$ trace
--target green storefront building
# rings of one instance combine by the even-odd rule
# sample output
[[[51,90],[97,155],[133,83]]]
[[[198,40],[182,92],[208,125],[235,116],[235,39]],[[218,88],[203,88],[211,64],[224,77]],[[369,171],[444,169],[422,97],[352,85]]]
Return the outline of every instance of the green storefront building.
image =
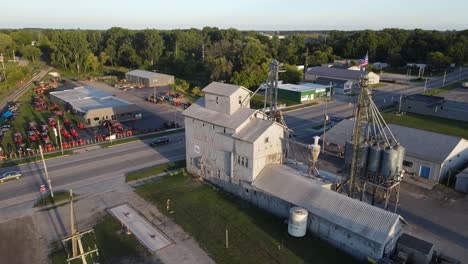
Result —
[[[285,100],[293,101],[297,103],[301,103],[323,97],[329,97],[331,94],[331,90],[330,86],[321,85],[312,83],[305,83],[297,85],[293,84],[282,84],[278,85],[278,98]]]

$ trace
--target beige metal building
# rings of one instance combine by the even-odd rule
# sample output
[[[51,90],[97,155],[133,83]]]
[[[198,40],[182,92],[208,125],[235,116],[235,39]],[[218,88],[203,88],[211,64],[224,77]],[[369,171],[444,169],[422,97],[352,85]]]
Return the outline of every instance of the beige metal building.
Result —
[[[305,81],[315,81],[321,77],[335,79],[352,81],[354,85],[358,85],[361,78],[363,77],[367,77],[370,84],[376,84],[380,82],[380,76],[372,72],[366,71],[361,71],[328,67],[322,67],[319,66],[315,67],[308,68],[305,74]]]
[[[78,117],[84,123],[88,126],[97,126],[104,120],[126,121],[138,119],[141,119],[140,109],[136,105],[116,97],[109,93],[86,86],[62,91],[52,92],[50,94],[51,102],[65,106],[65,109],[70,111]]]
[[[125,74],[125,77],[128,82],[138,84],[142,84],[146,87],[156,87],[167,86],[171,85],[175,83],[175,79],[174,76],[165,74],[147,71],[137,69],[129,72]]]

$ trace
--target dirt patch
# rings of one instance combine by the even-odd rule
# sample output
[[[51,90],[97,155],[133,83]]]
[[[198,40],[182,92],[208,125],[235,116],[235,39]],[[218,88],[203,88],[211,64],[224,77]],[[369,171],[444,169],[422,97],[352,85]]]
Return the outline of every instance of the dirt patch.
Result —
[[[24,217],[4,222],[0,224],[0,232],[1,236],[0,243],[0,254],[2,263],[15,264],[46,263],[47,255],[43,252],[47,253],[47,248],[42,248],[42,244],[38,235],[35,224],[31,216]]]

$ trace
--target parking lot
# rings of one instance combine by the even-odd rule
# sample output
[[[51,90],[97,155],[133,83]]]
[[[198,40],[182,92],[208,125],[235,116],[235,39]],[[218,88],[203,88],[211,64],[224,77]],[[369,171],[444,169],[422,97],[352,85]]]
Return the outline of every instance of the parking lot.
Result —
[[[19,158],[26,156],[38,154],[39,145],[42,145],[45,152],[57,150],[62,145],[64,149],[111,139],[144,134],[183,126],[183,117],[180,113],[184,110],[182,104],[188,101],[184,98],[177,99],[178,104],[160,103],[156,104],[147,101],[146,98],[154,89],[132,89],[120,90],[113,87],[104,82],[96,81],[76,81],[65,78],[52,89],[43,91],[37,89],[37,84],[33,86],[14,103],[10,103],[8,108],[1,113],[1,132],[2,140],[0,146],[0,158],[3,160]],[[142,119],[122,122],[104,122],[99,126],[87,127],[77,118],[66,110],[60,105],[53,104],[48,95],[48,91],[61,91],[71,89],[78,86],[90,86],[100,90],[105,91],[136,105],[141,109]],[[168,88],[157,89],[157,93],[169,92]]]

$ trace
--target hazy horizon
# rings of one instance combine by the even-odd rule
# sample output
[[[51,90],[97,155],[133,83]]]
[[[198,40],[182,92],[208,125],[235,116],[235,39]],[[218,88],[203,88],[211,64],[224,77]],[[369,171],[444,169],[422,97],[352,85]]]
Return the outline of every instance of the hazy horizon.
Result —
[[[286,5],[283,1],[269,0],[226,2],[212,0],[190,1],[183,0],[170,2],[157,0],[135,0],[131,2],[118,0],[104,0],[100,1],[82,0],[79,4],[54,0],[45,0],[40,2],[29,0],[24,0],[19,9],[17,4],[11,1],[3,4],[2,8],[14,12],[5,12],[0,18],[0,27],[4,29],[35,28],[68,29],[90,29],[103,30],[118,26],[131,29],[141,29],[152,28],[161,30],[212,27],[259,31],[354,30],[393,28],[435,30],[461,30],[468,29],[468,19],[465,13],[468,8],[468,1],[459,0],[435,1],[414,0],[409,3],[404,0],[384,0],[376,1],[364,0],[327,2],[312,0],[297,0]]]

